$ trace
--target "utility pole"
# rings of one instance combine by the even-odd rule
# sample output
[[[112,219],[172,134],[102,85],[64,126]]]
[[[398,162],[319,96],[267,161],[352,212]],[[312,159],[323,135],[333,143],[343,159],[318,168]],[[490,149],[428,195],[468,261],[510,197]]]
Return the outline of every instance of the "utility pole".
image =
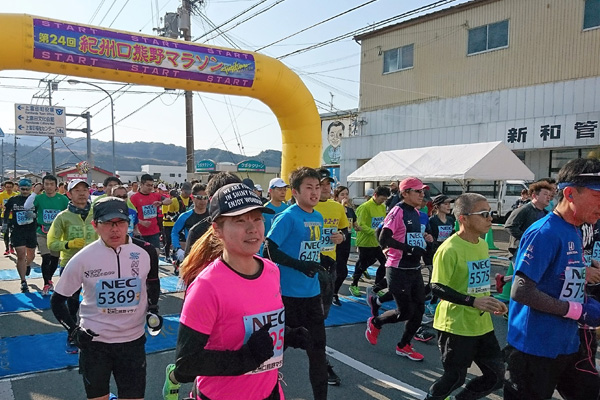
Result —
[[[17,172],[17,136],[15,131],[14,138],[14,166],[13,177],[13,181],[16,180]]]
[[[42,82],[47,83],[48,87],[48,94],[49,106],[52,106],[52,90],[58,90],[58,83],[53,81],[54,80],[49,80],[43,79]],[[51,165],[52,175],[56,176],[55,148],[54,136],[49,136],[51,143]],[[44,98],[42,95],[37,98]],[[33,96],[36,97],[38,96]]]

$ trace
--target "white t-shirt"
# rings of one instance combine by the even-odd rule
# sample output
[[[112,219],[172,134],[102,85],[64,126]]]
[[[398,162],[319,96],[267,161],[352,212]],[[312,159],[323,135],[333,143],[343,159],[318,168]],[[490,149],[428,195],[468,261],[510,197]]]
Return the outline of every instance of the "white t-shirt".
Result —
[[[147,308],[147,298],[146,281],[150,268],[150,258],[146,250],[132,243],[125,244],[115,250],[105,245],[103,240],[99,239],[81,250],[68,262],[55,289],[58,294],[69,297],[81,287],[83,299],[80,308],[80,325],[100,335],[93,340],[108,343],[122,343],[132,341],[144,335],[145,319]]]

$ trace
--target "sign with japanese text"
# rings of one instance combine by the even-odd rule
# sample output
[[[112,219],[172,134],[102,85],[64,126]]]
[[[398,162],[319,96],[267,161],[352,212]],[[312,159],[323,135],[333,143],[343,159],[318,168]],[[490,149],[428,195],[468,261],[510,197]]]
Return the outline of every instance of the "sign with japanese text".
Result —
[[[207,172],[216,171],[216,165],[214,161],[210,160],[201,160],[196,163],[196,172]]]
[[[252,53],[207,47],[186,42],[180,42],[145,36],[141,36],[55,21],[34,18],[34,42],[33,57],[37,59],[88,66],[92,66],[128,72],[190,80],[233,86],[252,87],[255,74],[255,62]]]
[[[66,122],[65,107],[50,106],[27,104],[15,104],[15,135],[43,136],[53,136],[66,137]]]
[[[237,167],[237,171],[240,172],[265,172],[266,168],[265,164],[259,161],[253,160],[248,160],[238,163]]]

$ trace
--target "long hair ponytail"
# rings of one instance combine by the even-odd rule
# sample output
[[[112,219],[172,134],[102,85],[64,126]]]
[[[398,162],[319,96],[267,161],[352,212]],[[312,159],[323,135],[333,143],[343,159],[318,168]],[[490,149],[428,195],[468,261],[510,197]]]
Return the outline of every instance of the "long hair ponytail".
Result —
[[[192,247],[189,254],[184,260],[180,268],[181,274],[181,278],[187,287],[190,285],[202,270],[203,270],[213,261],[223,254],[223,242],[216,236],[212,224],[209,229],[204,234]]]

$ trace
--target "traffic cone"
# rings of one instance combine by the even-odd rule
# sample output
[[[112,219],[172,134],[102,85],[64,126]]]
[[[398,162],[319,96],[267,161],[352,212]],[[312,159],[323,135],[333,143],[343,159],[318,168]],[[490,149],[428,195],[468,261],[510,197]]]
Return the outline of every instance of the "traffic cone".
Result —
[[[493,296],[497,299],[503,302],[504,302],[508,303],[510,299],[510,295],[512,284],[512,278],[511,281],[506,282],[504,286],[501,294],[495,295]],[[513,263],[511,261],[510,263],[506,275],[507,276],[513,275],[514,273]]]
[[[488,232],[485,236],[485,240],[488,245],[488,249],[491,250],[500,250],[495,246],[493,238],[493,231],[491,227]]]

